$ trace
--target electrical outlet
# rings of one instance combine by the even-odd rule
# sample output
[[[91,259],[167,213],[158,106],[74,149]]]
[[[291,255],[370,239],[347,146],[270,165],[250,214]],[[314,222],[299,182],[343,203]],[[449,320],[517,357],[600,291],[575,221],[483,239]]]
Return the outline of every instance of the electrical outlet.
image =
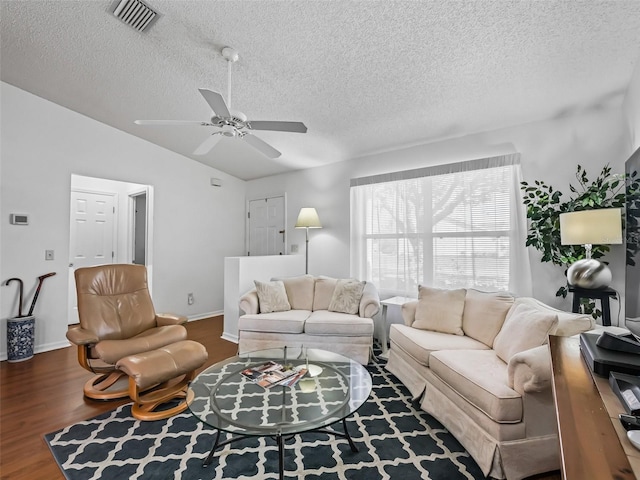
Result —
[[[187,301],[188,305],[192,305],[194,302],[194,298],[193,293],[188,293]]]
[[[45,250],[45,260],[54,260],[54,250]]]
[[[298,253],[299,246],[297,245],[299,244],[291,244],[291,253]]]

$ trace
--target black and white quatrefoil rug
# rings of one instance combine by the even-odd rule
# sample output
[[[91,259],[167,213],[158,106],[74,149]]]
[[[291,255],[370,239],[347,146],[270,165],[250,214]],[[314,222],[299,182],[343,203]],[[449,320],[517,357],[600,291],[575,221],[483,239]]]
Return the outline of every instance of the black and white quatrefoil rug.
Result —
[[[131,415],[129,404],[115,410],[46,435],[45,439],[65,476],[68,480],[165,479],[197,480],[214,479],[278,479],[278,452],[276,442],[270,438],[247,438],[231,444],[217,451],[212,464],[205,468],[201,465],[214,443],[215,431],[203,424],[187,412],[165,420],[146,422],[137,421]],[[398,379],[384,369],[384,364],[372,364],[367,367],[373,378],[373,390],[371,396],[358,412],[347,420],[348,429],[359,450],[353,454],[345,439],[320,433],[309,433],[295,436],[287,441],[285,448],[285,479],[326,480],[429,480],[485,479],[480,470],[464,449],[446,429],[411,400],[411,395]]]

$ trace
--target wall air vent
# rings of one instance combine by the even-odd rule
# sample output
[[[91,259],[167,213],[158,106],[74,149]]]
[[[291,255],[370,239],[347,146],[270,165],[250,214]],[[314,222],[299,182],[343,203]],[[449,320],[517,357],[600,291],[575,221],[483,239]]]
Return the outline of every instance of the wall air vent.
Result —
[[[120,0],[116,5],[113,14],[122,21],[137,30],[141,32],[150,27],[154,21],[158,19],[158,13],[152,9],[146,4],[140,0]]]

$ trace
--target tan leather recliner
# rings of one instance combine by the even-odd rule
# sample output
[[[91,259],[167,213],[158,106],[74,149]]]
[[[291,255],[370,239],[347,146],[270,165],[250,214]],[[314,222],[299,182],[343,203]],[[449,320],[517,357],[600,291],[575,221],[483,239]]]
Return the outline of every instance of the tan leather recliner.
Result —
[[[84,384],[84,395],[90,398],[104,400],[126,397],[128,393],[128,381],[119,382],[126,374],[116,368],[116,363],[125,357],[151,351],[187,339],[187,331],[183,324],[187,322],[187,317],[165,314],[156,314],[148,289],[146,266],[127,264],[110,264],[76,269],[75,275],[80,325],[69,329],[67,335],[68,340],[78,346],[78,360],[82,367],[97,375]]]

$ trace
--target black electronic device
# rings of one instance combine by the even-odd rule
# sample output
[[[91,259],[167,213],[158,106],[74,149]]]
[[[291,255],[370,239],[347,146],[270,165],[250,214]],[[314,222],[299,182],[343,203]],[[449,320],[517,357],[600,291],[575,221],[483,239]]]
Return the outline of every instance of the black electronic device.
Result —
[[[640,414],[640,376],[624,374],[617,372],[611,372],[609,376],[609,383],[613,391],[619,399],[628,414],[635,416]]]
[[[628,431],[631,430],[640,430],[640,417],[634,415],[624,414],[619,414],[619,419],[624,429]]]
[[[616,334],[605,331],[600,336],[596,342],[596,345],[601,348],[621,352],[636,354],[640,354],[640,342],[636,336],[630,333],[626,334]]]
[[[585,332],[580,334],[580,349],[585,360],[590,370],[596,374],[608,378],[610,372],[618,372],[633,375],[640,375],[640,355],[632,353],[611,350],[599,347],[597,341],[600,335],[596,333]]]

